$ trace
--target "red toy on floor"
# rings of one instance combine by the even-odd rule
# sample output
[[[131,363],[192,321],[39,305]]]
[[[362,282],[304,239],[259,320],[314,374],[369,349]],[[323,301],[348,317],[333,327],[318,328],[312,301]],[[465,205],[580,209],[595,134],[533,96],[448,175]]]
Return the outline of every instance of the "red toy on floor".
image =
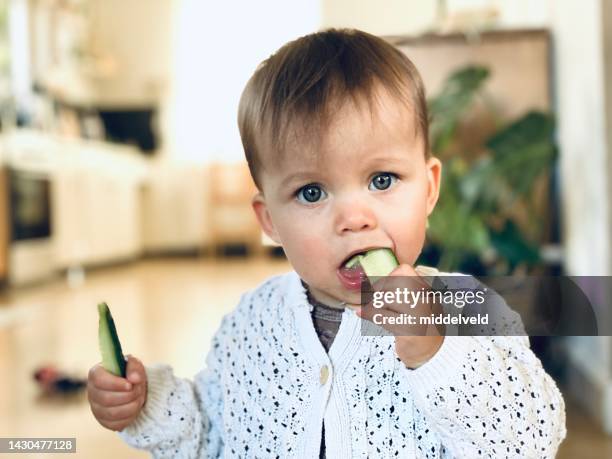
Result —
[[[71,377],[59,371],[56,367],[49,365],[37,369],[34,374],[34,378],[45,393],[53,394],[55,393],[59,394],[74,393],[84,389],[86,385],[86,380]]]

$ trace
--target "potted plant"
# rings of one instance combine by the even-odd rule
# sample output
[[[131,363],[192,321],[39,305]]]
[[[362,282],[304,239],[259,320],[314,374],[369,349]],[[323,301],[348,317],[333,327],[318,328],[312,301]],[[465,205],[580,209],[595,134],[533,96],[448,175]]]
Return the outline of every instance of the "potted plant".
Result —
[[[489,274],[509,274],[520,270],[531,272],[541,264],[540,246],[547,239],[548,219],[541,213],[551,206],[548,187],[557,156],[557,150],[553,141],[554,121],[550,114],[532,110],[519,118],[505,122],[500,120],[483,87],[489,75],[488,69],[480,66],[468,66],[455,72],[447,79],[440,92],[428,101],[431,119],[430,144],[434,154],[442,159],[444,164],[440,197],[436,208],[429,220],[428,241],[420,262],[435,264],[443,271],[465,271],[476,275]],[[461,132],[470,119],[469,114],[478,99],[485,101],[487,119],[494,124],[493,134],[486,136],[480,145],[462,141]]]

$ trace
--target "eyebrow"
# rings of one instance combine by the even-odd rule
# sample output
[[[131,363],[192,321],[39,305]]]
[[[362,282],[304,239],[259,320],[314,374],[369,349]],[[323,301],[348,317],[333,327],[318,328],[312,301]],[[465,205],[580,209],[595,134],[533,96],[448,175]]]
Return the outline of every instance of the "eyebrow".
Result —
[[[369,158],[363,162],[369,165],[376,164],[397,163],[401,163],[407,160],[409,158],[401,158],[398,156],[393,155],[395,156],[382,156],[371,158]]]
[[[377,156],[372,158],[368,158],[363,164],[368,167],[380,166],[392,166],[394,165],[399,166],[412,165],[412,162],[408,152],[402,152],[395,154],[390,154],[383,156]]]
[[[292,182],[295,181],[302,181],[315,176],[317,172],[311,171],[307,171],[309,172],[299,172],[291,174],[284,179],[283,180],[280,185],[282,189],[283,188],[287,186]]]
[[[396,155],[376,156],[372,158],[368,158],[363,164],[367,167],[372,167],[379,164],[399,165],[398,166],[403,165],[407,158],[402,158],[397,154]],[[320,173],[317,171],[300,171],[289,175],[283,179],[280,185],[281,188],[284,188],[295,181],[301,181],[315,177]],[[405,152],[401,154],[406,154]]]

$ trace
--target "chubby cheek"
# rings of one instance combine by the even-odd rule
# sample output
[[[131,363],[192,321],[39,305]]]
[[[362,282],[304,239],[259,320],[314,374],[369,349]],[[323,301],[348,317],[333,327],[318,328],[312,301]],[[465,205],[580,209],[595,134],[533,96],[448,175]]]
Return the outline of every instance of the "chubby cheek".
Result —
[[[402,263],[414,265],[423,248],[426,235],[426,225],[427,217],[426,206],[420,202],[410,206],[401,206],[405,210],[401,212],[390,213],[391,216],[388,224],[389,234],[393,241],[398,259]]]
[[[295,225],[287,231],[279,231],[283,243],[283,247],[288,259],[295,270],[300,276],[305,281],[310,284],[321,285],[330,275],[328,271],[330,255],[328,245],[322,236],[316,234],[316,226],[299,231],[295,231]]]
[[[397,237],[395,241],[397,248],[397,255],[401,263],[405,263],[414,266],[414,265],[422,250],[425,240],[425,223],[423,223],[409,232],[405,232]]]

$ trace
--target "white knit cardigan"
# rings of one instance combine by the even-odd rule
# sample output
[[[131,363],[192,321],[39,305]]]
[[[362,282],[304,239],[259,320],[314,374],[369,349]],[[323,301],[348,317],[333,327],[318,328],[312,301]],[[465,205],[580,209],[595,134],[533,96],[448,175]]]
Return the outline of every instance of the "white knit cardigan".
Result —
[[[155,458],[318,458],[323,420],[327,458],[506,458],[553,458],[566,433],[564,401],[556,385],[530,349],[528,337],[491,337],[447,336],[434,358],[415,370],[407,369],[395,353],[394,336],[362,336],[359,318],[350,307],[344,310],[340,327],[328,355],[319,341],[310,316],[311,308],[298,275],[292,272],[268,280],[256,289],[244,295],[236,309],[224,317],[206,360],[206,366],[192,381],[175,377],[169,365],[147,366],[148,399],[139,417],[119,434],[132,447],[149,450]]]

